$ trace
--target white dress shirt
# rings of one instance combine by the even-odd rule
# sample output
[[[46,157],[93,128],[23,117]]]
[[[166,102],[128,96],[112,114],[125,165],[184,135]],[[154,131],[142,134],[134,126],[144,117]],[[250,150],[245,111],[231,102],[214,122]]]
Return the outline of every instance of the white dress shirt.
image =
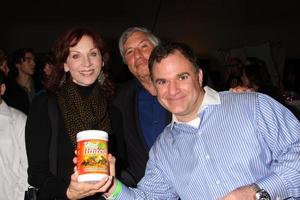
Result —
[[[27,179],[27,169],[28,165],[27,160],[25,145],[25,133],[26,115],[20,111],[8,106],[2,99],[2,103],[0,105],[0,178],[0,200],[24,200],[24,191],[28,188]]]

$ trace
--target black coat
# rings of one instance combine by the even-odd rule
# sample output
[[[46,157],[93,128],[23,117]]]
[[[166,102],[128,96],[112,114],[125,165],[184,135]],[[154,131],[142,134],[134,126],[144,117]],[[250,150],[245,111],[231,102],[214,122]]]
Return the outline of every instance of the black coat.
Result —
[[[32,104],[27,120],[25,134],[26,148],[29,166],[28,171],[28,180],[29,184],[37,188],[39,188],[41,196],[45,199],[51,199],[54,197],[59,197],[56,199],[66,199],[65,193],[70,181],[70,177],[73,171],[74,165],[72,160],[75,155],[74,152],[74,148],[69,137],[65,132],[61,112],[57,111],[58,117],[60,118],[59,122],[59,132],[57,136],[57,176],[53,175],[50,171],[49,166],[49,150],[51,138],[51,126],[50,119],[48,115],[48,97],[45,92],[35,98]]]
[[[123,84],[117,91],[114,99],[110,106],[110,116],[114,138],[113,137],[114,143],[113,145],[115,149],[113,153],[117,159],[118,177],[126,185],[134,187],[141,179],[144,175],[147,161],[148,161],[148,157],[149,149],[145,140],[141,127],[139,123],[138,108],[138,93],[141,86],[139,82],[135,79],[134,79]],[[171,120],[171,115],[172,114],[168,113],[166,118],[165,125],[167,125]]]
[[[45,92],[42,93],[33,100],[27,120],[25,134],[26,148],[29,166],[28,169],[28,183],[33,186],[39,189],[39,195],[38,199],[42,199],[44,200],[48,199],[67,200],[66,191],[70,182],[70,178],[74,168],[73,158],[75,157],[73,145],[69,136],[65,131],[62,113],[57,105],[56,116],[58,119],[58,125],[56,157],[57,161],[56,165],[57,173],[55,176],[50,170],[49,157],[49,152],[52,133],[51,134],[52,127],[50,122],[50,118],[48,114],[48,96]],[[99,199],[100,193],[83,199],[90,200]]]

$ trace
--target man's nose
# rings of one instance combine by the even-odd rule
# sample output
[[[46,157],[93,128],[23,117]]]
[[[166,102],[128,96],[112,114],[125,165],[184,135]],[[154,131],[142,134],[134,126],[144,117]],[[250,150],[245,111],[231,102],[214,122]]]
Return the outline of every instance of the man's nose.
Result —
[[[139,50],[138,48],[134,50],[134,57],[136,58],[140,58],[142,54],[141,53],[140,48]]]
[[[178,93],[179,89],[177,84],[176,81],[170,81],[168,86],[168,90],[170,95],[176,95]]]

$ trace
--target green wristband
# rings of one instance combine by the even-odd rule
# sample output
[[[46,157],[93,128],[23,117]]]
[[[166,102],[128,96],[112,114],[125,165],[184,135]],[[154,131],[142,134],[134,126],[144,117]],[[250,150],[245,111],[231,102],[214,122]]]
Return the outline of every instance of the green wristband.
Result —
[[[105,199],[110,200],[114,200],[118,197],[122,190],[122,184],[118,179],[117,184],[117,185],[115,190],[111,196]]]

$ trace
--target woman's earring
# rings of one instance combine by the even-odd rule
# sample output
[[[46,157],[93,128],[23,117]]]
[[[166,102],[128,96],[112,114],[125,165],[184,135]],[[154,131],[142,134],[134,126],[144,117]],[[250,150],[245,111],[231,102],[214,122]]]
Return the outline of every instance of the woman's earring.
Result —
[[[98,81],[102,86],[104,82],[106,77],[105,76],[104,72],[101,70],[99,75],[98,77]]]
[[[59,88],[65,81],[66,79],[66,76],[67,72],[65,72],[62,77],[59,84]]]

